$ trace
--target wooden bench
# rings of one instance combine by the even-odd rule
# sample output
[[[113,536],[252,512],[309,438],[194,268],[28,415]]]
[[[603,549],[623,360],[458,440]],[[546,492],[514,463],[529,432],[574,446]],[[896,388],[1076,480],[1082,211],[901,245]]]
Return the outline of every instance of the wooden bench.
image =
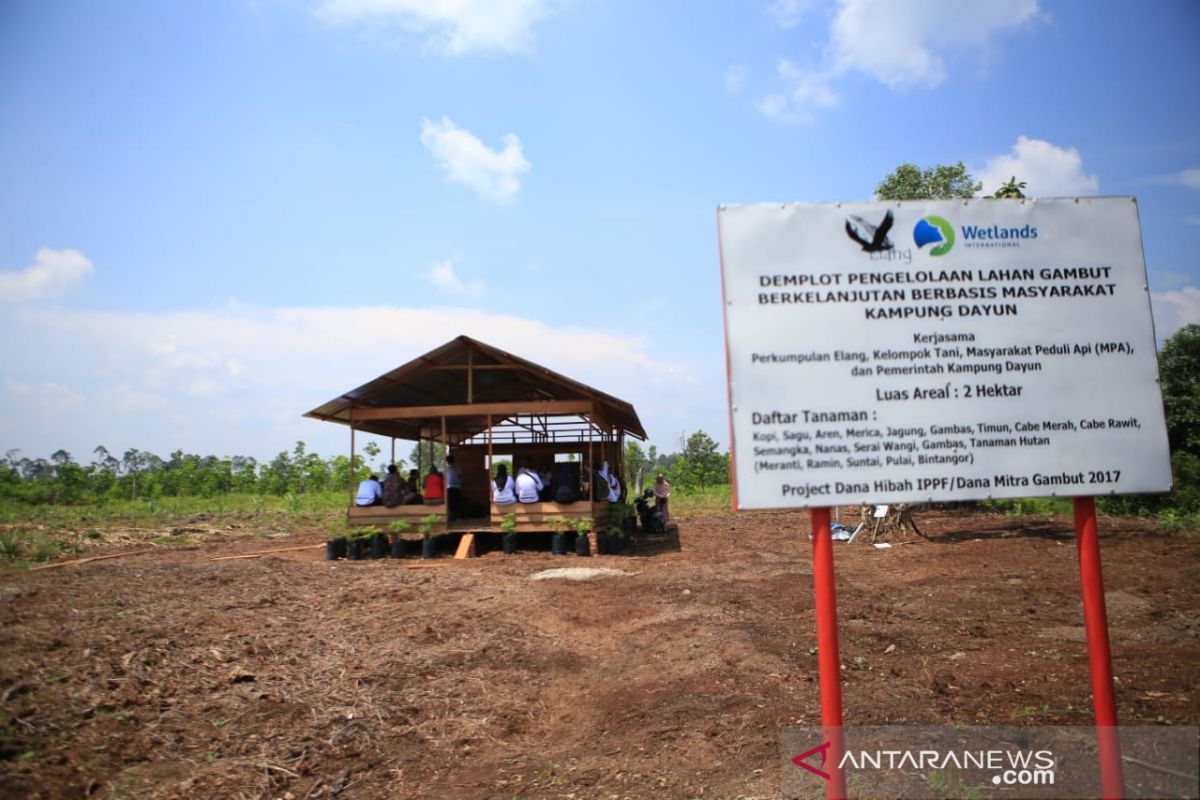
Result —
[[[546,521],[553,519],[564,519],[570,521],[578,519],[592,520],[594,528],[606,525],[608,516],[608,502],[580,502],[561,504],[555,502],[491,504],[491,529],[496,530],[508,514],[516,514],[517,532],[550,532],[554,529]]]
[[[437,505],[402,505],[394,507],[388,507],[380,505],[368,506],[350,506],[348,512],[348,523],[353,526],[373,525],[385,532],[392,521],[405,520],[411,524],[408,533],[417,533],[421,518],[431,515],[438,515],[439,521],[433,528],[434,535],[447,532],[445,504]]]

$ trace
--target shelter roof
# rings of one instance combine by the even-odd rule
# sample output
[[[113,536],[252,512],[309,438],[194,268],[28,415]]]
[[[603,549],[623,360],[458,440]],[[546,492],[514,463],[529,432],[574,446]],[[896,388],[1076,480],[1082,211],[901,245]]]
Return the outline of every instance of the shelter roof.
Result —
[[[442,439],[443,425],[449,444],[461,443],[500,423],[527,417],[573,417],[603,433],[626,433],[642,440],[647,437],[632,404],[519,357],[466,336],[460,336],[405,364],[335,398],[308,412],[305,417],[355,426],[356,430],[403,439]]]

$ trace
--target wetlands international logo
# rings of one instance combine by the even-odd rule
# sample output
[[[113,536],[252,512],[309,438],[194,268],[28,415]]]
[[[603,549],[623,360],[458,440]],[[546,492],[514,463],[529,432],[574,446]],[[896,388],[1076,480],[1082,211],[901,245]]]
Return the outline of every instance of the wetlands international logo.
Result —
[[[929,215],[919,220],[913,230],[913,239],[919,250],[929,244],[935,245],[930,249],[929,254],[933,256],[943,256],[953,248],[955,241],[955,235],[953,227],[948,221],[941,217],[933,215]]]

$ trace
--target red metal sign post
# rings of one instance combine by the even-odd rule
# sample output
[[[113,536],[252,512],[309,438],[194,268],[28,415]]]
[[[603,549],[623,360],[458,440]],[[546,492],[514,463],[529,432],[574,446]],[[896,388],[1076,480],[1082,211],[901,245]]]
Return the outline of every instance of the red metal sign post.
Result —
[[[814,591],[818,650],[819,685],[823,730],[826,741],[831,744],[828,751],[830,776],[826,785],[826,800],[846,800],[845,777],[840,765],[844,751],[842,703],[835,586],[833,563],[833,548],[830,508],[811,508]]]
[[[1123,776],[1117,722],[1107,618],[1098,540],[1094,497],[1074,497],[1074,514],[1091,682],[1100,763],[1103,800],[1119,800],[1124,797]]]

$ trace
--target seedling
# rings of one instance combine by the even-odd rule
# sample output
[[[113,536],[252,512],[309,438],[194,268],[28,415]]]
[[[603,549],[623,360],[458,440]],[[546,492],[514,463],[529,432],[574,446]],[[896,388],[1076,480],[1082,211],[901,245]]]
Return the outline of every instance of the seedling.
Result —
[[[439,514],[430,514],[421,518],[418,528],[423,537],[427,539],[431,537],[435,526],[443,519]]]

